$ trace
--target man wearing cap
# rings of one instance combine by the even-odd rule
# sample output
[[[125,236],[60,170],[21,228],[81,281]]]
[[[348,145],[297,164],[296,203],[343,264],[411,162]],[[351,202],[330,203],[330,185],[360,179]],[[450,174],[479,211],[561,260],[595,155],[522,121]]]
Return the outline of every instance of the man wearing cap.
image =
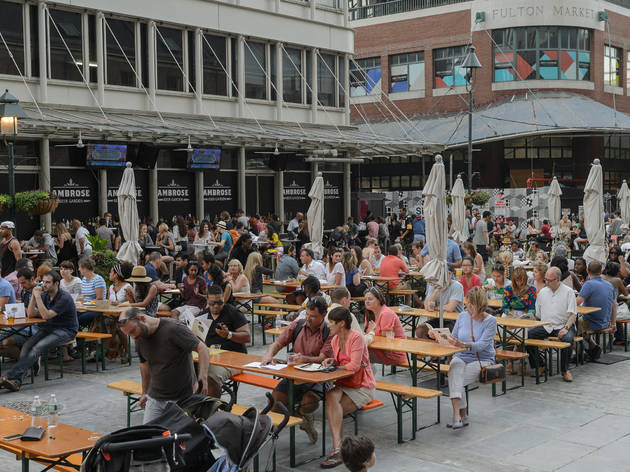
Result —
[[[0,274],[3,277],[15,271],[15,267],[16,261],[22,258],[22,252],[20,243],[13,235],[13,231],[15,228],[15,224],[11,221],[5,221],[0,224],[0,236],[2,236],[2,240],[0,242],[0,261],[1,269]]]
[[[215,257],[216,260],[222,261],[227,258],[231,248],[233,244],[232,236],[227,229],[227,225],[225,221],[219,221],[217,224],[217,229],[219,232],[221,237],[218,245],[219,249]]]
[[[142,380],[142,394],[138,402],[139,406],[144,409],[144,424],[150,423],[161,415],[170,404],[190,397],[197,389],[198,381],[201,382],[201,394],[208,395],[208,381],[207,374],[209,363],[209,354],[207,346],[196,337],[183,323],[169,318],[155,318],[145,315],[134,307],[123,312],[119,318],[119,325],[122,332],[134,339],[140,360],[140,368]],[[195,374],[192,356],[192,351],[197,351],[198,357],[199,380]]]
[[[43,254],[38,258],[40,263],[48,265],[50,267],[57,265],[57,254],[56,254],[54,241],[51,235],[40,230],[36,230],[34,233],[32,238],[25,243],[25,249],[33,249],[43,251]]]

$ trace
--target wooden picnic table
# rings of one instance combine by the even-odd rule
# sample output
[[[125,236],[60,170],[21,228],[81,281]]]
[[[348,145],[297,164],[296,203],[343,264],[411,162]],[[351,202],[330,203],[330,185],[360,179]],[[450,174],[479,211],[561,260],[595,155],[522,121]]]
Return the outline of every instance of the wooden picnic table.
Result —
[[[263,283],[265,285],[270,285],[278,287],[290,288],[294,288],[296,289],[301,287],[301,281],[292,281],[288,280],[286,281],[268,280],[264,280]],[[325,283],[320,283],[320,290],[329,290],[334,288],[338,286],[337,285]]]
[[[297,369],[290,365],[280,370],[276,370],[252,367],[246,367],[246,365],[255,362],[261,362],[262,356],[250,354],[245,354],[237,352],[228,351],[210,355],[210,364],[234,369],[283,378],[288,381],[288,404],[289,413],[294,417],[295,410],[294,385],[306,383],[319,383],[332,382],[346,377],[353,376],[352,372],[341,369],[329,373],[323,372],[307,372]],[[295,430],[293,426],[290,429],[290,465],[292,468],[296,466],[295,459]],[[322,441],[325,446],[325,424],[322,425]]]
[[[49,437],[47,431],[40,441],[23,441],[19,439],[11,441],[3,440],[7,436],[23,433],[31,424],[31,416],[18,411],[0,406],[0,424],[2,425],[0,437],[0,448],[15,454],[17,459],[22,461],[22,472],[29,472],[29,462],[33,460],[46,465],[47,469],[52,469],[56,466],[62,466],[80,470],[80,465],[74,464],[68,461],[68,457],[74,454],[88,452],[102,435],[97,433],[61,423],[57,426],[54,438]]]
[[[577,311],[578,315],[582,315],[592,313],[601,309],[598,307],[578,306]],[[502,308],[502,299],[489,299],[488,302],[488,306],[494,308]]]
[[[267,308],[270,308],[278,310],[295,311],[301,310],[303,307],[300,305],[295,305],[283,303],[255,303],[255,306]]]
[[[5,314],[4,316],[0,316],[0,341],[9,337],[15,334],[23,334],[23,332],[28,330],[28,335],[30,336],[32,332],[31,327],[46,322],[46,320],[39,318],[14,318],[11,324]]]

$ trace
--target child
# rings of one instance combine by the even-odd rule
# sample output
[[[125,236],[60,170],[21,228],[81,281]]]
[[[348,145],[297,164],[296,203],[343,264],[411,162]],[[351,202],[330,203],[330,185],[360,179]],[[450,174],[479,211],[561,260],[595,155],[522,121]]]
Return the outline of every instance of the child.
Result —
[[[374,444],[370,439],[364,436],[352,436],[344,438],[341,444],[341,453],[344,464],[350,472],[365,472],[374,465],[376,460],[374,450]]]

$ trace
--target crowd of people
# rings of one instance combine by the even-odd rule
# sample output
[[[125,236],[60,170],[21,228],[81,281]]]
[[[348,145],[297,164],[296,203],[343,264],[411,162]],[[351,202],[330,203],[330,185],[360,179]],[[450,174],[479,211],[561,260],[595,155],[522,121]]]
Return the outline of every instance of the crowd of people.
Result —
[[[555,239],[545,219],[539,231],[531,221],[519,232],[514,222],[496,223],[489,211],[469,213],[470,240],[461,245],[448,236],[447,258],[452,280],[441,292],[407,277],[411,267],[419,270],[430,260],[423,217],[400,212],[385,218],[369,214],[357,225],[352,218],[329,234],[324,255],[316,255],[308,246],[308,228],[301,212],[288,223],[285,234],[280,221],[223,212],[217,220],[196,222],[180,217],[156,226],[144,221],[140,226],[139,242],[144,252],[136,264],[122,262],[111,267],[106,279],[95,272],[90,233],[97,235],[113,249],[120,246],[121,232],[111,215],[104,215],[96,228],[86,228],[77,220],[71,221],[72,236],[63,222],[56,225],[55,235],[37,230],[27,242],[15,239],[13,221],[0,223],[0,310],[10,303],[23,302],[28,316],[44,318],[29,335],[15,334],[2,339],[1,356],[17,359],[0,381],[0,387],[17,392],[29,368],[51,349],[74,339],[79,329],[94,328],[99,310],[77,312],[76,303],[107,299],[111,305],[128,307],[117,319],[109,317],[106,327],[112,334],[107,357],[125,362],[129,336],[134,339],[140,362],[143,390],[140,402],[146,423],[159,416],[169,404],[198,392],[219,397],[226,382],[237,372],[209,364],[207,345],[246,354],[252,329],[245,315],[255,303],[277,301],[264,291],[264,278],[301,280],[299,289],[285,289],[288,303],[301,305],[301,309],[287,316],[288,326],[266,352],[261,361],[270,364],[284,347],[291,345],[293,362],[317,363],[351,371],[353,375],[334,384],[300,384],[295,388],[296,412],[311,443],[318,441],[313,416],[322,398],[326,398],[326,415],[332,434],[332,452],[320,465],[329,469],[343,462],[343,417],[373,400],[375,391],[374,364],[397,365],[405,359],[405,353],[370,348],[376,335],[404,339],[407,335],[385,292],[369,284],[366,275],[399,278],[389,282],[389,287],[415,290],[411,302],[416,306],[458,313],[457,321],[444,321],[450,332],[449,343],[465,350],[451,357],[448,381],[454,416],[447,426],[455,430],[469,425],[464,388],[477,379],[481,368],[494,362],[497,316],[536,319],[548,322],[527,332],[532,340],[554,336],[571,344],[560,352],[562,379],[572,381],[569,365],[575,335],[584,335],[589,358],[598,359],[602,349],[588,331],[610,328],[617,342],[624,342],[615,322],[630,317],[630,311],[617,297],[627,294],[630,270],[625,254],[630,248],[630,239],[625,239],[613,217],[607,263],[569,257],[580,251],[583,235],[565,218]],[[432,338],[438,320],[421,323],[412,336],[422,339]],[[287,403],[288,383],[282,380],[273,392],[274,400]],[[250,305],[234,303],[234,294],[253,293]],[[530,351],[530,366],[541,374],[545,364]],[[362,311],[349,311],[352,297],[365,297]],[[159,295],[176,287],[180,294],[161,304]],[[597,307],[597,311],[577,317],[577,305]],[[190,361],[193,350],[199,355],[198,376],[192,369]],[[501,308],[488,308],[490,299],[501,300]],[[63,353],[69,361],[77,354],[70,349]],[[335,286],[329,292],[321,289],[323,283]]]

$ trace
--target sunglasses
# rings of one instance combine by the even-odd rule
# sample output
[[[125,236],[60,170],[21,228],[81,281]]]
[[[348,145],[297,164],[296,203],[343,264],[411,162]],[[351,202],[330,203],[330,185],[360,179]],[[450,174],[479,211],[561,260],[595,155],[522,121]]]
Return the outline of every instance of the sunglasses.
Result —
[[[224,302],[222,301],[208,301],[208,304],[209,306],[224,305]]]

